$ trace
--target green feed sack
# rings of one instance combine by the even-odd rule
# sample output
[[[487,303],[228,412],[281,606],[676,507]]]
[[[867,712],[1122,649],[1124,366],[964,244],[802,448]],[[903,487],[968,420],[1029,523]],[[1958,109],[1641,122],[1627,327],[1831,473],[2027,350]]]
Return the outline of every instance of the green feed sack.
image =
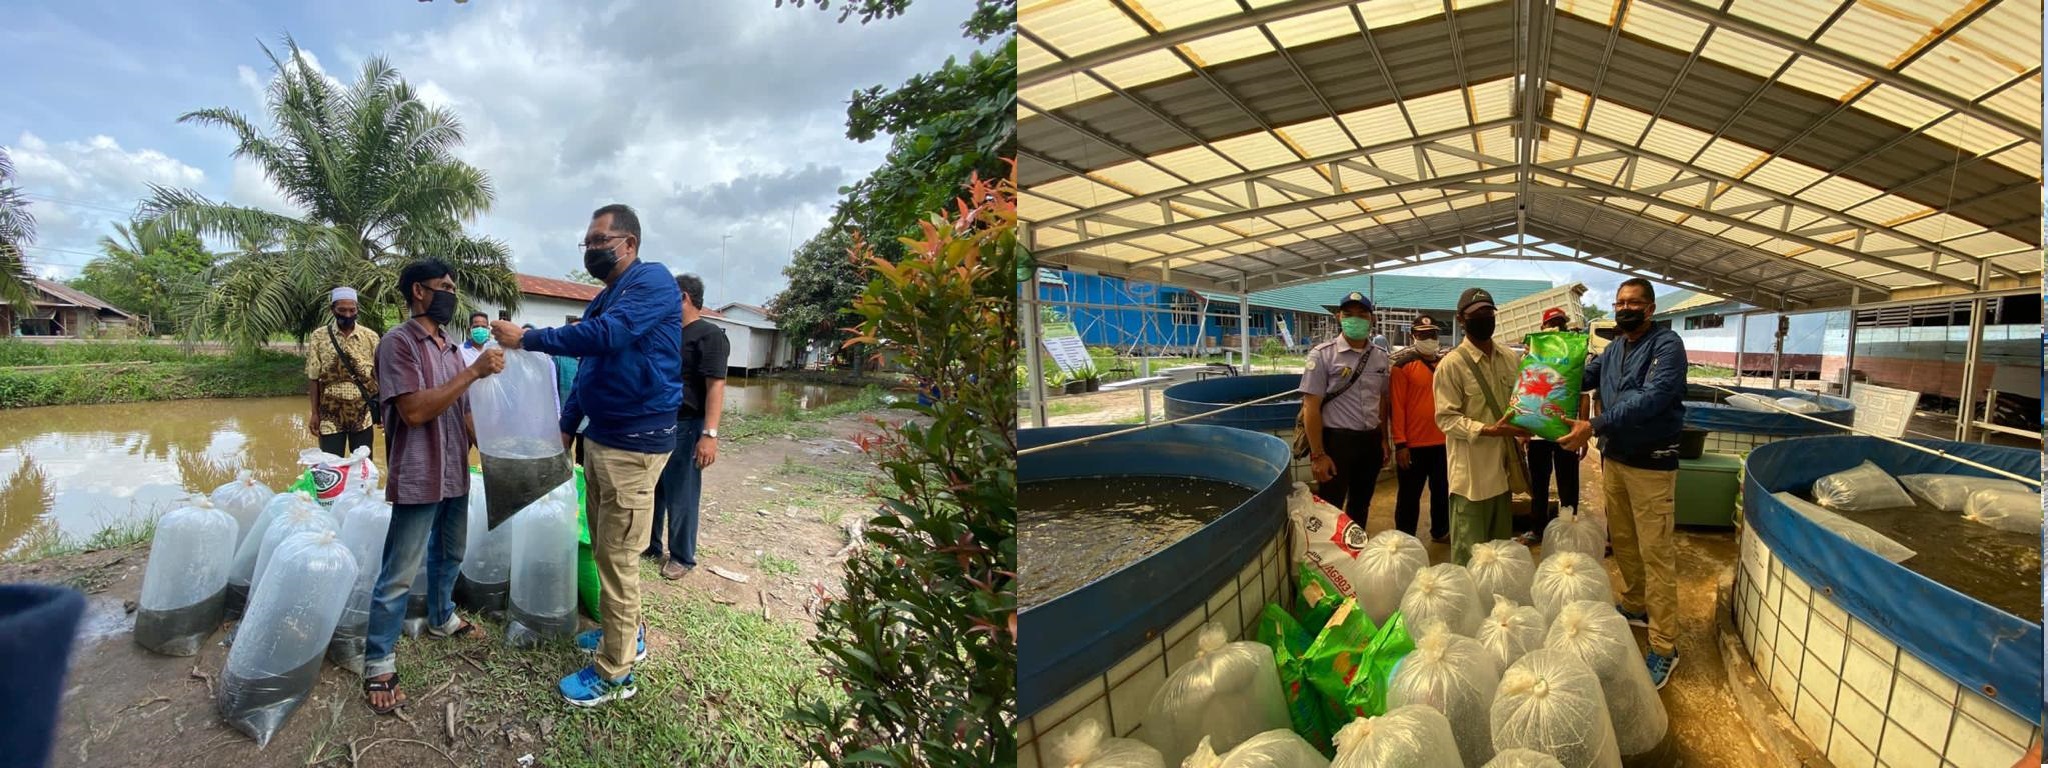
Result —
[[[1546,332],[1529,335],[1518,379],[1509,408],[1513,414],[1512,423],[1546,440],[1557,440],[1570,432],[1569,420],[1577,418],[1588,342],[1587,334],[1564,332]]]
[[[1257,640],[1274,650],[1276,662],[1294,732],[1329,757],[1334,753],[1330,731],[1325,718],[1326,704],[1309,680],[1305,657],[1315,638],[1278,604],[1268,604],[1263,609],[1257,627]]]
[[[1323,702],[1325,723],[1339,728],[1351,720],[1343,703],[1360,671],[1369,666],[1365,655],[1375,635],[1375,628],[1368,614],[1348,597],[1321,630],[1304,657],[1310,683]]]
[[[582,466],[573,466],[573,473],[576,490],[578,521],[580,535],[578,553],[578,586],[580,606],[585,614],[594,621],[601,621],[600,612],[601,589],[596,564],[594,559],[587,516],[586,487]]]
[[[1337,611],[1345,599],[1336,587],[1317,568],[1305,562],[1298,565],[1297,572],[1298,599],[1295,616],[1299,625],[1313,632],[1324,626]]]

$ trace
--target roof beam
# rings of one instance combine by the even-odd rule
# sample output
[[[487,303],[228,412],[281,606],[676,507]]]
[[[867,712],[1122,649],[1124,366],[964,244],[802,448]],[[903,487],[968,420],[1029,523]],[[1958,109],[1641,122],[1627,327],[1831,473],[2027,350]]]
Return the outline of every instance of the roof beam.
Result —
[[[1315,222],[1256,234],[1188,250],[1152,257],[1135,262],[1140,266],[1168,259],[1187,259],[1196,254],[1261,242],[1265,239],[1285,235],[1289,235],[1334,226],[1338,227],[1370,219],[1374,216],[1400,212],[1434,205],[1467,200],[1484,196],[1483,192],[1467,192],[1444,198],[1432,198],[1416,202],[1378,208],[1368,213],[1351,214],[1331,220]]]
[[[1791,52],[1821,61],[1859,76],[1898,88],[1942,107],[1956,111],[2037,143],[2041,141],[2042,129],[1972,103],[1968,100],[1912,77],[1736,16],[1704,7],[1688,0],[1638,0],[1716,28],[1733,31]]]
[[[1095,69],[1108,64],[1194,41],[1295,17],[1354,4],[1355,0],[1295,0],[1267,6],[1254,11],[1226,15],[1215,19],[1170,30],[1150,33],[1143,37],[1083,55],[1037,70],[1019,73],[1017,86],[1020,90],[1053,81],[1063,76]]]
[[[1645,257],[1632,249],[1592,236],[1576,236],[1566,239],[1549,241],[1554,244],[1572,248],[1575,254],[1608,259],[1620,266],[1612,267],[1584,258],[1576,261],[1610,271],[1678,285],[1732,300],[1760,303],[1762,299],[1810,304],[1810,302],[1763,291],[1754,282],[1739,280],[1731,275]],[[1642,270],[1629,265],[1635,260],[1650,261],[1649,267],[1659,270],[1658,274],[1644,274]],[[1746,289],[1721,287],[1722,280],[1737,285],[1749,285]],[[1588,249],[1588,245],[1601,247],[1604,253],[1597,253]],[[1628,259],[1607,252],[1627,253]]]

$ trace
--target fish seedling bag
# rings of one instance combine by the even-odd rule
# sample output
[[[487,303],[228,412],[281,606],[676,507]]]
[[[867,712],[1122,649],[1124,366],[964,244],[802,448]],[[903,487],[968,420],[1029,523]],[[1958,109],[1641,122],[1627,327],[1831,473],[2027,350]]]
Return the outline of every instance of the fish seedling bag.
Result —
[[[1504,672],[1489,715],[1495,750],[1527,749],[1550,755],[1565,768],[1620,768],[1621,760],[1602,688],[1596,674],[1575,656],[1561,649],[1545,648],[1530,652]]]
[[[1337,756],[1330,768],[1463,768],[1449,721],[1440,711],[1424,706],[1405,706],[1381,716],[1354,720],[1339,731],[1336,737]]]
[[[1566,552],[1583,553],[1597,562],[1605,557],[1608,534],[1600,520],[1579,514],[1575,507],[1561,507],[1558,516],[1545,526],[1542,543],[1546,557]]]
[[[467,497],[467,526],[465,532],[465,553],[453,597],[458,606],[482,614],[500,616],[507,610],[511,562],[509,528],[491,529],[488,524],[486,495],[480,471],[472,466],[469,476],[469,493]]]
[[[1496,597],[1504,597],[1518,604],[1527,604],[1531,601],[1530,590],[1535,568],[1534,559],[1528,547],[1511,540],[1499,540],[1474,545],[1467,567],[1483,605],[1491,605]]]
[[[1183,764],[1183,768],[1329,768],[1329,759],[1295,733],[1280,728],[1253,736],[1224,754],[1218,755],[1206,737],[1193,753]]]
[[[1371,538],[1359,555],[1359,578],[1356,598],[1375,626],[1384,625],[1398,611],[1401,601],[1418,572],[1429,565],[1429,557],[1425,548],[1414,536],[1398,530],[1387,530]]]
[[[1490,761],[1481,768],[1563,768],[1556,758],[1538,751],[1522,748],[1514,748],[1501,751]]]
[[[508,647],[523,648],[573,636],[577,627],[577,531],[572,484],[566,482],[553,493],[547,494],[517,515],[511,527],[510,614],[505,640]]]
[[[281,544],[276,566],[262,581],[252,595],[246,618],[229,653],[216,698],[216,712],[231,726],[254,738],[260,747],[265,746],[310,694],[318,681],[323,656],[358,576],[358,563],[332,530],[324,532],[297,534]]]
[[[1944,512],[1964,514],[1972,493],[1982,490],[1996,488],[2022,493],[2030,493],[2032,489],[2021,483],[2006,479],[1947,474],[1909,474],[1897,478],[1911,495]]]
[[[1290,720],[1272,649],[1257,642],[1230,642],[1222,625],[1205,624],[1197,633],[1198,656],[1174,671],[1152,699],[1138,735],[1160,752],[1167,765],[1179,766],[1193,753],[1206,735],[1215,749],[1227,750],[1262,732],[1290,727]]]
[[[1326,722],[1327,705],[1309,679],[1306,656],[1315,639],[1313,635],[1277,604],[1268,604],[1263,608],[1257,627],[1257,640],[1272,649],[1294,733],[1318,750],[1328,753],[1330,744],[1330,732]]]
[[[1054,746],[1055,764],[1059,768],[1168,768],[1159,752],[1143,741],[1110,737],[1100,721],[1090,718],[1080,723],[1073,732],[1063,737]]]
[[[1400,612],[1410,628],[1420,631],[1439,621],[1455,634],[1470,638],[1476,631],[1483,616],[1478,590],[1465,567],[1446,563],[1427,567],[1417,573],[1400,603]]]
[[[155,653],[173,656],[193,656],[202,642],[221,624],[225,609],[227,581],[239,526],[235,518],[214,506],[206,496],[194,496],[187,504],[163,516],[156,525],[142,587],[133,633],[138,644]]]
[[[1633,759],[1656,750],[1668,731],[1668,715],[1626,621],[1609,602],[1577,601],[1565,606],[1549,630],[1544,647],[1566,651],[1587,665],[1600,681],[1620,756]]]
[[[1911,497],[1899,483],[1873,462],[1867,460],[1854,468],[1828,475],[1816,480],[1812,490],[1816,501],[1823,506],[1836,511],[1861,512],[1914,506]]]
[[[1542,615],[1546,624],[1554,623],[1559,613],[1570,603],[1582,600],[1612,603],[1614,596],[1607,571],[1594,559],[1580,553],[1562,553],[1545,558],[1539,566],[1532,584],[1532,596],[1535,606]]]
[[[1502,669],[1510,666],[1528,652],[1543,647],[1547,630],[1547,624],[1542,614],[1533,606],[1519,605],[1503,597],[1496,597],[1493,607],[1475,634],[1475,640],[1492,653]]]
[[[1396,711],[1409,706],[1425,706],[1441,713],[1447,718],[1464,766],[1478,765],[1492,758],[1494,753],[1489,725],[1490,709],[1502,670],[1495,656],[1475,640],[1442,631],[1440,625],[1416,641],[1416,649],[1397,665],[1390,683],[1388,705]]]
[[[234,544],[238,546],[250,531],[267,503],[274,495],[271,489],[255,479],[252,470],[244,469],[239,471],[236,480],[223,485],[213,491],[210,498],[214,507],[228,514],[238,522],[238,529]]]
[[[1532,334],[1528,339],[1510,409],[1513,423],[1546,440],[1557,440],[1570,432],[1569,421],[1578,417],[1588,339],[1587,334],[1558,331]]]
[[[505,350],[505,369],[473,385],[469,393],[488,501],[487,524],[494,529],[573,478],[568,452],[562,442],[556,417],[555,368],[548,355],[522,350]]]
[[[335,504],[333,510],[339,519],[340,540],[359,564],[357,576],[327,651],[328,660],[338,666],[360,675],[365,663],[367,627],[375,583],[380,573],[385,540],[391,524],[392,507],[380,498],[367,494],[349,494]]]
[[[233,559],[228,582],[227,617],[233,619],[241,616],[249,595],[250,584],[254,577],[265,535],[272,524],[298,506],[312,506],[316,504],[310,491],[287,491],[273,496],[266,502],[249,530],[242,532]]]
[[[2041,494],[2031,490],[2014,490],[2002,488],[1985,488],[1971,494],[1965,506],[1965,519],[2004,531],[2027,534],[2037,534],[2043,527],[2043,511]]]

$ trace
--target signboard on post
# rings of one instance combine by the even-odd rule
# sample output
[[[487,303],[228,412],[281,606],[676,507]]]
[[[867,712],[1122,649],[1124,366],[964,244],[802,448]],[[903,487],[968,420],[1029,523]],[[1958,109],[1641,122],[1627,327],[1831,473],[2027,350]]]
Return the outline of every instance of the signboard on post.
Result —
[[[1911,391],[1876,386],[1860,382],[1850,389],[1850,399],[1856,406],[1854,425],[1857,429],[1870,434],[1900,439],[1905,435],[1908,423],[1915,410],[1919,393]]]
[[[1046,352],[1064,373],[1071,376],[1085,368],[1092,367],[1092,360],[1075,327],[1071,322],[1043,323],[1043,335],[1042,342]]]
[[[1294,341],[1287,323],[1284,319],[1277,321],[1277,328],[1285,346],[1291,350],[1294,346]]]

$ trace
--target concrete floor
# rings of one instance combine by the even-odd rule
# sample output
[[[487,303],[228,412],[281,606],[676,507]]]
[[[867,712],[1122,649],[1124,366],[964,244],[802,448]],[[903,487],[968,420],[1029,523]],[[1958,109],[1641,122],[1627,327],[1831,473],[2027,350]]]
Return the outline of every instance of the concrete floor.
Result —
[[[1738,557],[1738,538],[1733,530],[1679,529],[1678,573],[1681,611],[1678,646],[1681,661],[1661,695],[1671,719],[1671,739],[1665,754],[1641,764],[1663,766],[1750,768],[1779,764],[1782,760],[1764,745],[1772,742],[1753,729],[1775,726],[1748,722],[1738,707],[1735,687],[1744,683],[1731,681],[1723,657],[1717,613],[1717,590],[1720,580],[1731,572]],[[1394,527],[1395,484],[1387,480],[1376,489],[1367,528],[1370,534]],[[1600,506],[1598,454],[1592,450],[1581,465],[1582,505],[1595,510]],[[1427,543],[1433,562],[1448,562],[1450,545]],[[1636,629],[1638,644],[1647,648],[1646,630]],[[1618,571],[1610,558],[1607,565],[1618,589]],[[1426,497],[1422,517],[1426,525],[1428,516]]]

